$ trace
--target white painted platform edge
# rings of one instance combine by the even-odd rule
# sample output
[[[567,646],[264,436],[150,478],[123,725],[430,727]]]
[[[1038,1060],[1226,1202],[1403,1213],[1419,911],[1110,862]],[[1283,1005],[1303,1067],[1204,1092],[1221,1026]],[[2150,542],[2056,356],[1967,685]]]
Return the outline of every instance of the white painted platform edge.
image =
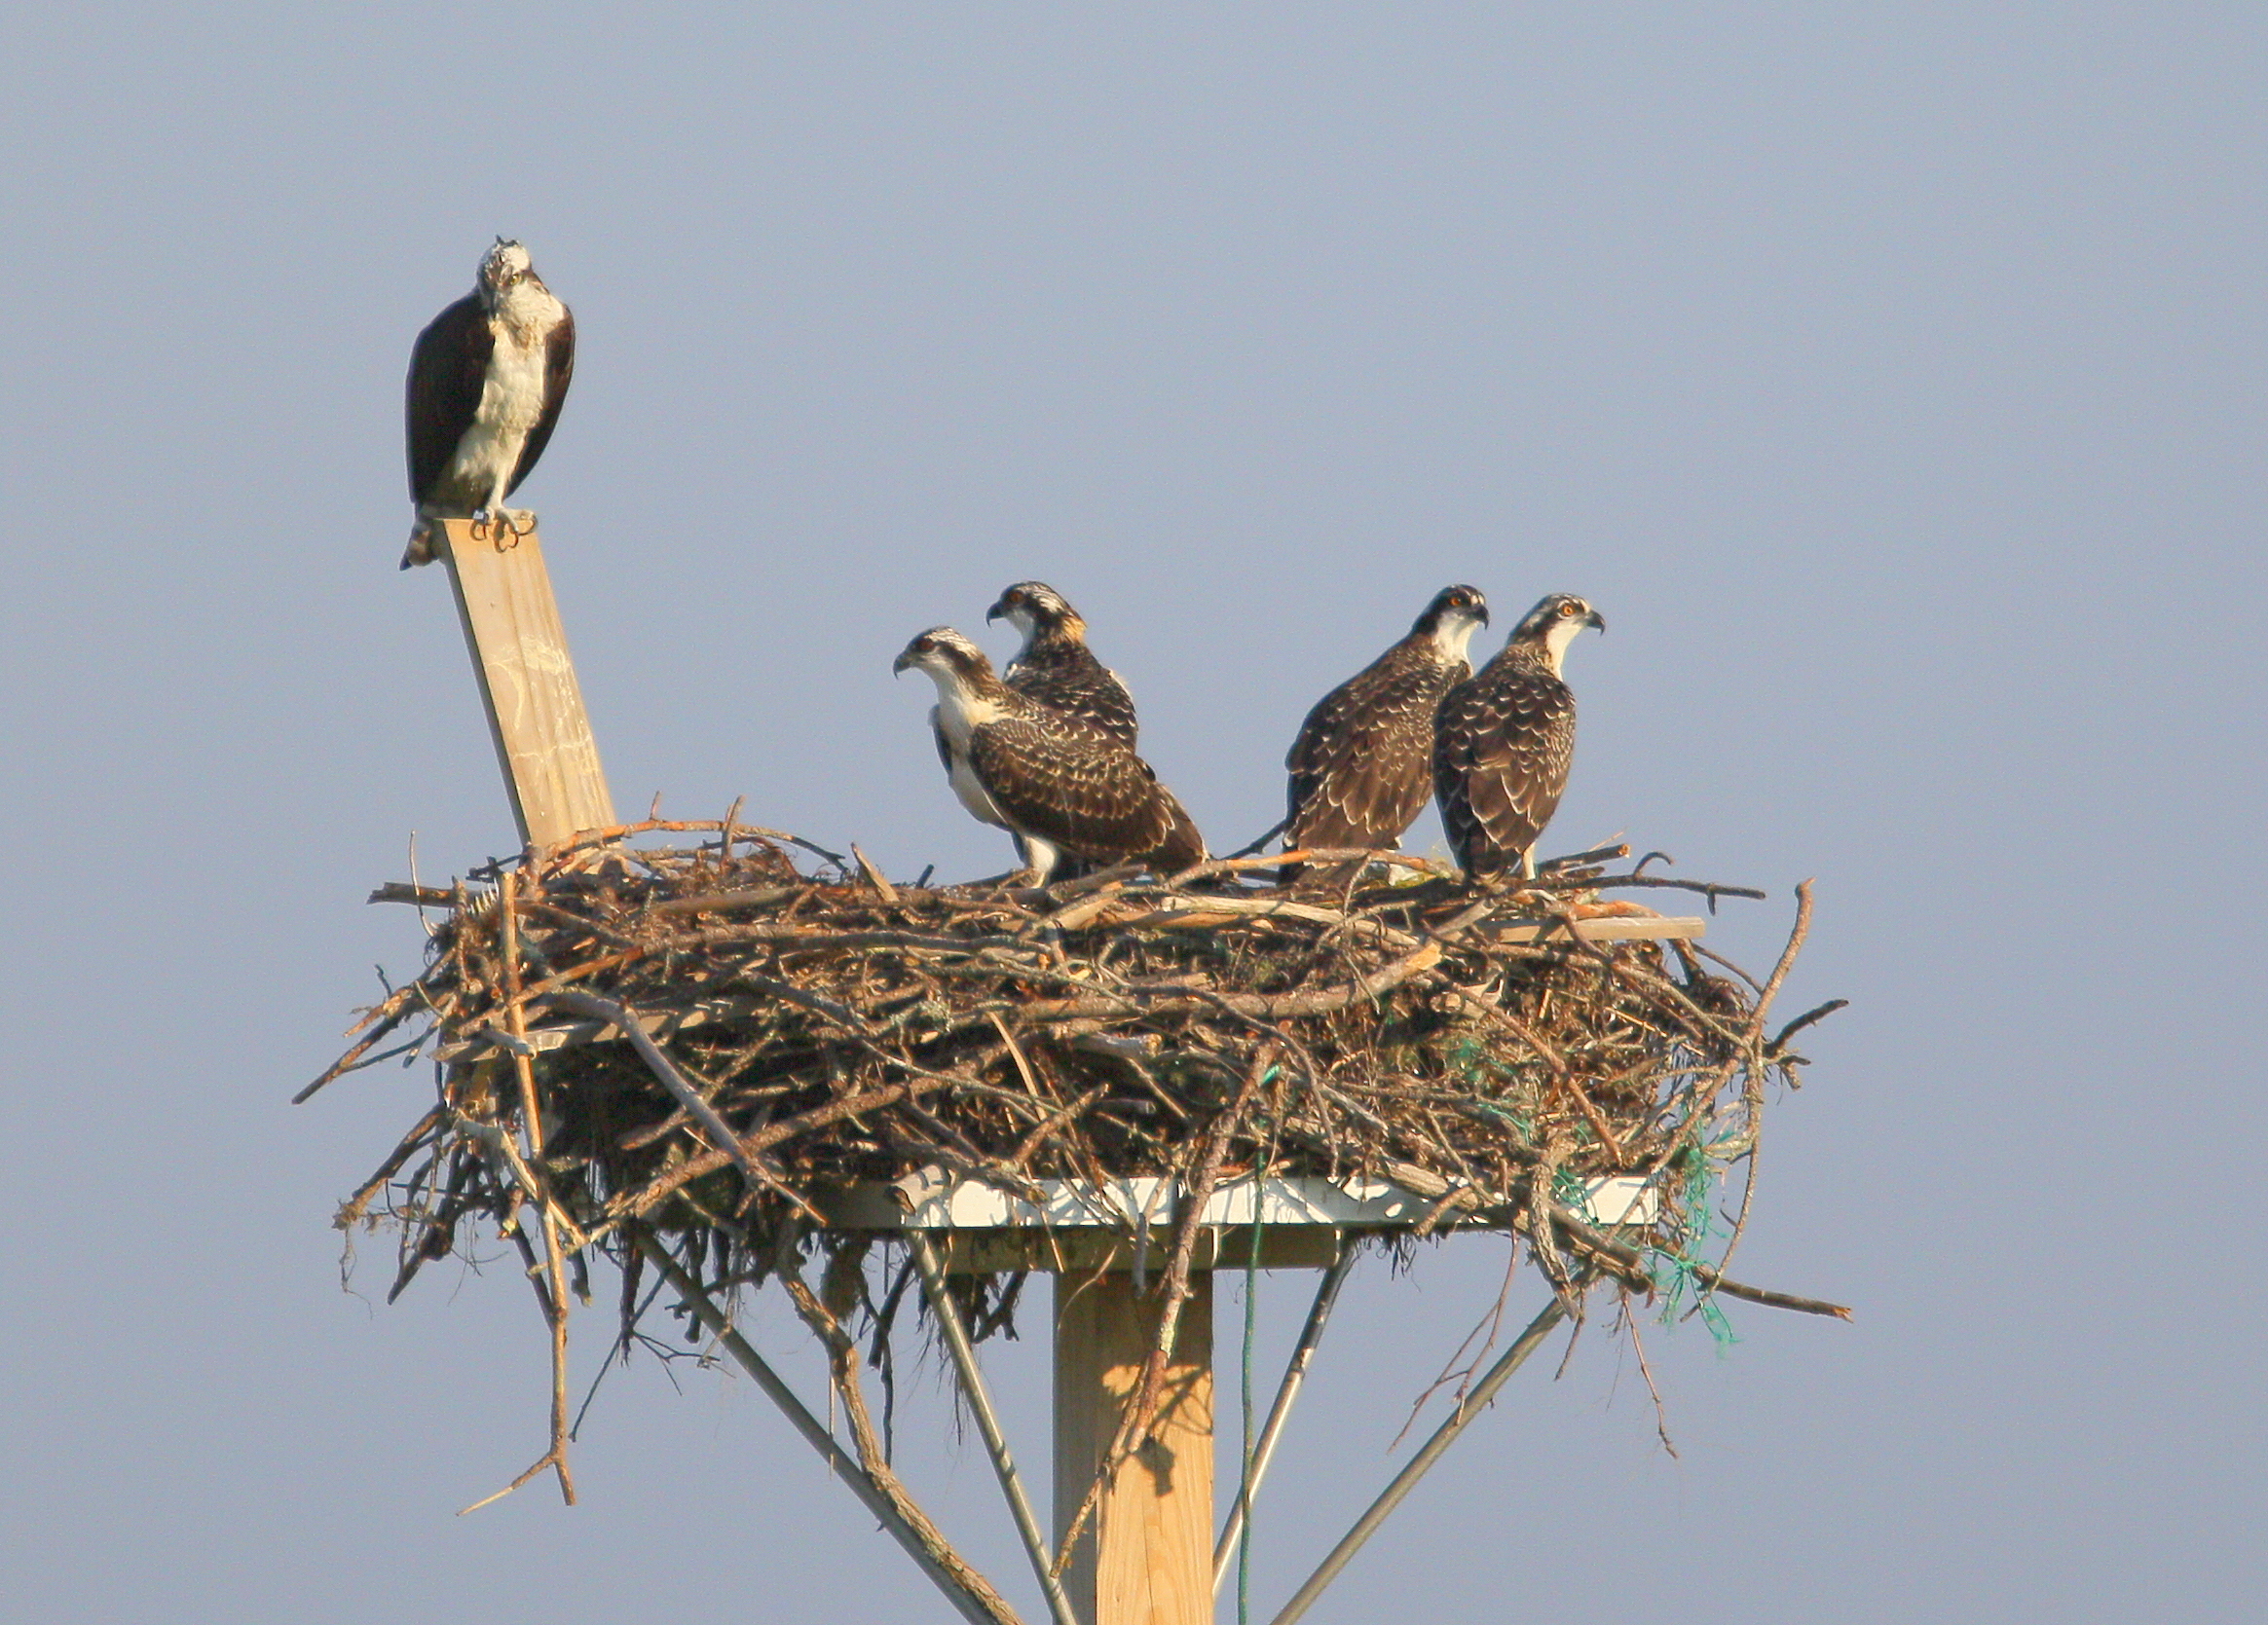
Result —
[[[980,1230],[1155,1226],[1171,1224],[1179,1194],[1177,1182],[1151,1175],[1115,1180],[1098,1189],[1085,1181],[1051,1179],[1032,1182],[1042,1197],[1035,1202],[978,1180],[954,1180],[941,1170],[925,1169],[893,1185],[858,1186],[833,1204],[832,1223],[853,1229]],[[1245,1226],[1259,1222],[1268,1227],[1388,1228],[1417,1224],[1431,1208],[1434,1200],[1385,1181],[1351,1180],[1335,1184],[1320,1175],[1227,1182],[1210,1194],[1200,1222],[1208,1226]],[[1620,1176],[1589,1182],[1579,1213],[1588,1222],[1603,1226],[1654,1223],[1660,1213],[1659,1191],[1642,1176]]]

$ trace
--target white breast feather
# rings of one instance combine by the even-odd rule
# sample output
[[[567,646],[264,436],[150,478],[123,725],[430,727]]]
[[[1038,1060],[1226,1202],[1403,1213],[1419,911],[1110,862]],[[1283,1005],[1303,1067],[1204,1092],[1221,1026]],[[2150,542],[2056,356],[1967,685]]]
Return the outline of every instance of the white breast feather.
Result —
[[[1458,617],[1445,620],[1434,632],[1433,641],[1440,658],[1445,665],[1469,665],[1469,648],[1478,627],[1477,620]]]
[[[980,780],[967,755],[972,729],[1001,717],[997,703],[973,697],[956,683],[942,677],[938,678],[939,703],[932,711],[932,720],[946,740],[951,756],[949,782],[963,808],[980,821],[1006,829],[1010,826]]]
[[[462,438],[445,478],[449,483],[481,491],[484,504],[500,503],[531,432],[543,414],[548,379],[547,334],[565,314],[564,306],[546,290],[526,285],[514,288],[491,322],[495,342],[474,422]]]
[[[972,816],[982,822],[1005,829],[1011,828],[979,778],[967,756],[957,749],[953,753],[950,783],[958,800]]]
[[[956,756],[965,753],[971,731],[976,727],[999,720],[1004,713],[996,702],[972,696],[955,682],[939,681],[939,702],[935,714],[938,723]]]

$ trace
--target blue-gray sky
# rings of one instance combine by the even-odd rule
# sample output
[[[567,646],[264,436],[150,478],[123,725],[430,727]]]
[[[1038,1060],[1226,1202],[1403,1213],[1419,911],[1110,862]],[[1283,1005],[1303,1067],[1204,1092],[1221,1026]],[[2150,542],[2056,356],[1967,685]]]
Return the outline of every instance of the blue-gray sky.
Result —
[[[1456,578],[1514,609],[1554,588],[1586,593],[1614,625],[1573,655],[1584,734],[1556,843],[1626,834],[1700,874],[1774,888],[1716,928],[1729,952],[1766,958],[1798,878],[1818,877],[1818,932],[1788,998],[1856,1001],[1816,1036],[1811,1085],[1773,1104],[1744,1275],[1856,1303],[1849,1328],[1739,1310],[1728,1350],[1690,1325],[1651,1338],[1682,1458],[1662,1455],[1635,1371],[1594,1331],[1560,1381],[1528,1371],[1312,1617],[1562,1620],[1655,1609],[1754,1621],[2257,1619],[2265,1321],[2247,1261],[2258,1147],[2261,416],[2268,16],[2242,6],[851,7],[53,9],[0,22],[0,471],[13,545],[0,655],[11,693],[0,1204],[9,1236],[0,1567],[22,1618],[85,1620],[594,1619],[692,1612],[863,1622],[942,1616],[922,1582],[744,1383],[639,1365],[609,1380],[580,1451],[581,1508],[540,1488],[457,1520],[541,1449],[543,1343],[511,1273],[433,1270],[392,1310],[382,1240],[341,1293],[329,1211],[428,1096],[422,1073],[366,1073],[293,1110],[357,1001],[417,963],[416,922],[359,900],[418,857],[432,878],[509,845],[509,825],[441,574],[402,574],[399,383],[408,344],[500,232],[524,238],[583,333],[574,399],[530,486],[617,800],[857,839],[894,871],[988,872],[1005,853],[950,802],[895,649],[1033,573],[1066,591],[1142,700],[1146,751],[1221,846],[1270,823],[1301,712]],[[1495,1289],[1502,1247],[1473,1240],[1357,1276],[1257,1528],[1255,1596],[1278,1601],[1385,1476],[1399,1416]],[[981,1453],[953,1439],[930,1384],[905,1459],[984,1563],[1026,1595]],[[1030,1345],[1000,1351],[998,1382],[1037,1460],[1044,1369]],[[1263,1369],[1280,1358],[1300,1283],[1263,1291]],[[762,1336],[814,1393],[816,1369],[769,1308]]]

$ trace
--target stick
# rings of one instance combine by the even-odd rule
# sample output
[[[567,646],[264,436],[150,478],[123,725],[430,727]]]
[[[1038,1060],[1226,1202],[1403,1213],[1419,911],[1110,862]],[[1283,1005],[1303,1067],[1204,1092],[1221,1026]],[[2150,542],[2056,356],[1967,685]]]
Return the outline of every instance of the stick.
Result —
[[[576,1496],[568,1459],[568,1308],[563,1249],[555,1217],[555,1205],[546,1189],[537,1203],[544,1244],[548,1293],[544,1303],[551,1342],[552,1376],[551,1441],[547,1453],[502,1491],[461,1509],[460,1516],[475,1511],[515,1491],[547,1466],[555,1470],[565,1504],[576,1505]],[[516,870],[504,870],[500,881],[500,929],[506,1001],[504,1014],[512,1037],[522,1042],[512,1056],[520,1090],[528,1163],[540,1165],[544,1139],[532,1061],[526,1048],[515,907]]]
[[[1187,1181],[1173,1250],[1163,1286],[1158,1335],[1113,1440],[1085,1497],[1066,1527],[1053,1567],[1060,1573],[1067,1564],[1087,1524],[1121,1465],[1147,1437],[1161,1405],[1166,1375],[1177,1338],[1179,1317],[1190,1293],[1188,1277],[1203,1210],[1216,1183],[1227,1147],[1269,1062],[1269,1049],[1265,1046],[1255,1054],[1238,1096],[1216,1121]]]
[[[1853,1318],[1853,1309],[1827,1301],[1753,1286],[1725,1277],[1716,1268],[1696,1263],[1692,1267],[1694,1274],[1713,1292],[1767,1306],[1805,1313],[1835,1317],[1847,1322]]]
[[[550,994],[545,1002],[609,1021],[621,1030],[648,1068],[751,1181],[785,1189],[782,1179],[762,1165],[717,1111],[695,1089],[647,1032],[640,1016],[626,1006],[581,990],[570,989]]]
[[[1766,1067],[1763,1033],[1771,1007],[1808,935],[1813,904],[1810,879],[1796,885],[1797,916],[1791,934],[1771,974],[1758,995],[1744,1038],[1749,1052],[1743,1093],[1752,1135],[1759,1131],[1765,1099],[1764,1071]],[[1740,1246],[1752,1212],[1758,1178],[1760,1148],[1752,1138],[1739,1210],[1718,1269],[1728,1267]]]
[[[1012,1622],[1017,1617],[986,1579],[955,1552],[893,1470],[867,1405],[859,1376],[862,1363],[860,1349],[834,1313],[802,1279],[797,1259],[798,1238],[793,1223],[781,1225],[772,1250],[771,1267],[800,1318],[827,1349],[832,1381],[851,1429],[860,1466],[881,1496],[888,1499],[963,1589]]]

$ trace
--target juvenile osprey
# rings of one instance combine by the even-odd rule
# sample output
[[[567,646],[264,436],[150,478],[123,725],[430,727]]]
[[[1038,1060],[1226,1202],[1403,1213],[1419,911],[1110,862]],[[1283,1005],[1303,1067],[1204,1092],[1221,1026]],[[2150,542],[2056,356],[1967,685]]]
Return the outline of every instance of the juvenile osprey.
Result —
[[[1137,727],[1134,705],[1122,681],[1096,657],[1086,643],[1086,624],[1082,616],[1052,588],[1038,581],[1023,581],[1008,587],[987,612],[987,621],[1006,617],[1024,638],[1023,646],[1001,674],[1010,687],[1093,725],[1100,734],[1132,750],[1135,747]]]
[[[1444,692],[1472,674],[1467,648],[1477,628],[1488,623],[1488,607],[1479,589],[1460,583],[1441,590],[1401,639],[1360,672],[1329,692],[1309,713],[1285,759],[1288,777],[1284,847],[1393,847],[1421,811],[1429,795],[1434,715]],[[1297,877],[1299,865],[1282,870],[1285,882]]]
[[[950,627],[936,627],[913,638],[893,664],[894,673],[919,668],[933,679],[939,694],[931,724],[944,744],[948,777],[961,805],[979,820],[1008,830],[1021,838],[1036,881],[1044,884],[1063,855],[1104,865],[1134,859],[1163,875],[1205,859],[1205,842],[1185,810],[1135,753],[1065,720],[1051,708],[1006,685],[979,646]]]
[[[500,238],[480,264],[475,289],[441,312],[414,343],[405,390],[409,487],[419,515],[401,568],[429,562],[433,555],[428,519],[481,517],[524,531],[534,526],[534,515],[503,508],[504,500],[534,468],[554,429],[573,373],[575,331],[571,314],[535,274],[523,244]]]
[[[1567,781],[1575,740],[1576,700],[1561,675],[1565,651],[1583,628],[1605,629],[1605,620],[1578,596],[1554,593],[1541,601],[1517,626],[1504,649],[1474,676],[1451,688],[1438,706],[1432,758],[1433,781],[1443,822],[1459,863],[1472,878],[1513,866],[1533,876],[1533,846],[1551,818]]]

